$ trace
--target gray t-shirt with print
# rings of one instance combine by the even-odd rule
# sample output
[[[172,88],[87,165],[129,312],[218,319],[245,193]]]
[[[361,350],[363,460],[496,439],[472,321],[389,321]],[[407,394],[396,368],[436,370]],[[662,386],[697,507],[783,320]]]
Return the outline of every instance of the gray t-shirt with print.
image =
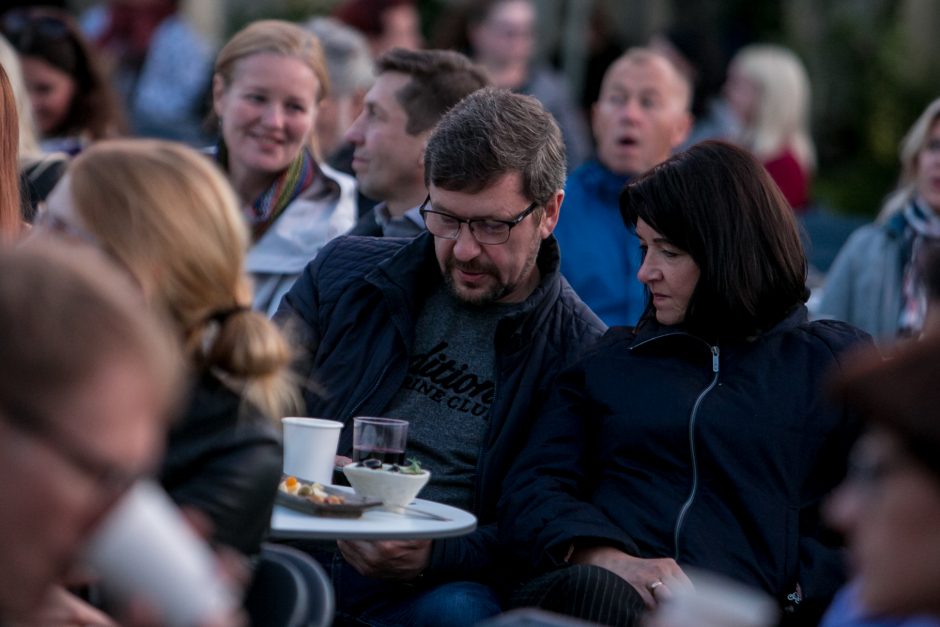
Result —
[[[406,457],[414,457],[432,472],[431,480],[421,493],[421,497],[466,509],[472,509],[476,468],[496,391],[495,370],[495,333],[500,319],[515,309],[517,305],[493,305],[473,307],[460,303],[442,284],[427,300],[416,322],[416,337],[408,372],[403,385],[383,413],[387,416],[409,420],[409,429]]]

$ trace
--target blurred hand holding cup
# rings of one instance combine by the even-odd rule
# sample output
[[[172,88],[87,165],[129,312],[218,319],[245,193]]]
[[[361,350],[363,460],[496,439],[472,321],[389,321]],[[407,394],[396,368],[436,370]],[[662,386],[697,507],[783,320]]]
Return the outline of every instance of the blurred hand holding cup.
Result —
[[[749,587],[716,574],[688,568],[687,573],[694,585],[694,589],[678,591],[669,601],[662,604],[652,615],[648,615],[643,623],[643,627],[769,627],[778,624],[779,612],[776,601],[761,591]]]
[[[161,488],[152,482],[142,481],[137,483],[113,509],[95,532],[85,550],[85,562],[97,573],[105,598],[121,607],[141,602],[161,613],[162,623],[172,627],[188,627],[212,623],[221,617],[234,614],[238,606],[238,596],[227,581],[220,576],[214,555],[206,543],[197,536],[175,505]]]
[[[285,474],[294,476],[304,480],[329,485],[331,482],[339,437],[343,424],[337,421],[316,418],[294,417],[282,418],[284,450],[283,470]]]
[[[354,417],[353,446],[353,461],[357,462],[367,459],[376,459],[384,463],[403,465],[405,461],[405,451],[408,429],[408,422],[404,420],[378,417]]]

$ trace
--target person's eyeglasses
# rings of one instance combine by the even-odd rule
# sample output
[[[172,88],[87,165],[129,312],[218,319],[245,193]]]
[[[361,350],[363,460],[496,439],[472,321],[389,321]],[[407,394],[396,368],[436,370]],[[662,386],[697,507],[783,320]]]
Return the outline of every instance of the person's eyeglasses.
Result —
[[[49,211],[45,202],[40,202],[35,216],[33,233],[40,234],[48,233],[55,237],[64,239],[73,243],[78,243],[91,246],[107,257],[114,265],[124,271],[127,277],[134,285],[142,290],[142,284],[139,278],[114,250],[85,229],[73,224],[59,216]]]
[[[121,494],[125,491],[145,473],[139,470],[130,471],[111,462],[103,460],[98,456],[79,447],[69,438],[45,423],[46,422],[30,416],[23,408],[12,408],[2,412],[6,420],[21,433],[46,445],[77,471],[89,479],[103,495],[111,498]]]
[[[907,464],[907,460],[899,455],[891,456],[884,456],[864,455],[860,453],[854,453],[850,458],[847,473],[847,481],[865,491],[872,491],[882,485],[886,478],[904,468]]]
[[[34,227],[46,230],[61,236],[88,244],[100,248],[100,244],[95,236],[83,229],[70,223],[62,218],[50,212],[44,203],[40,203],[34,223]]]
[[[509,238],[511,229],[521,222],[539,206],[538,202],[533,202],[523,211],[511,220],[483,219],[462,219],[447,213],[437,211],[427,208],[430,202],[430,196],[428,196],[419,210],[429,232],[436,237],[451,240],[458,239],[461,226],[466,223],[477,243],[485,245],[496,245],[505,243]]]
[[[69,29],[67,24],[57,17],[40,13],[36,14],[26,10],[12,10],[3,15],[0,25],[0,29],[13,46],[18,48],[26,46],[37,36],[51,40],[64,39],[69,35]]]

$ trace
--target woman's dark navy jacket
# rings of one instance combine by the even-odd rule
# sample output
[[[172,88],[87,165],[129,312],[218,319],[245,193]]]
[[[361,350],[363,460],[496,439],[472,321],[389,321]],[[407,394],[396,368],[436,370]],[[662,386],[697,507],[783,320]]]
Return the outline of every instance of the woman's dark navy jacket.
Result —
[[[297,349],[305,352],[298,374],[315,385],[305,395],[309,415],[336,419],[349,426],[356,415],[380,415],[400,388],[407,373],[416,320],[425,298],[442,281],[431,235],[424,233],[413,239],[346,237],[335,239],[320,252],[285,297],[276,316]],[[537,261],[541,274],[541,282],[519,310],[499,323],[496,340],[496,394],[477,469],[473,511],[480,523],[477,531],[464,537],[434,541],[426,577],[444,580],[491,579],[505,572],[496,559],[506,553],[497,546],[496,505],[507,469],[526,441],[531,423],[555,376],[601,336],[607,328],[576,295],[559,271],[559,252],[554,237],[543,240]],[[351,428],[343,429],[338,452],[351,454]]]
[[[844,579],[840,541],[820,524],[820,503],[845,475],[849,449],[860,427],[852,416],[828,402],[824,383],[854,346],[871,342],[862,331],[836,321],[809,322],[802,306],[771,330],[750,340],[714,346],[701,339],[648,321],[638,329],[613,328],[584,358],[562,374],[532,431],[532,438],[507,479],[501,504],[501,530],[522,559],[536,569],[561,564],[573,543],[615,546],[632,555],[648,558],[672,557],[681,565],[713,570],[767,591],[783,602],[800,587],[804,601],[829,598]]]

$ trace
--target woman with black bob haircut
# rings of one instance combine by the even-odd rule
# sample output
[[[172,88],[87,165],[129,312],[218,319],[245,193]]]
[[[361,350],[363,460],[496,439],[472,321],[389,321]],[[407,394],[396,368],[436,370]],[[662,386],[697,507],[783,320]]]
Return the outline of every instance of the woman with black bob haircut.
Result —
[[[863,332],[837,321],[808,322],[804,282],[807,265],[791,210],[765,169],[749,153],[722,142],[704,142],[674,156],[630,184],[620,196],[624,221],[635,229],[645,256],[637,277],[648,287],[649,303],[636,328],[614,327],[585,356],[560,374],[504,487],[500,525],[506,541],[536,576],[518,590],[512,604],[533,604],[604,624],[633,624],[641,614],[690,586],[687,567],[713,571],[772,594],[795,624],[811,624],[844,579],[840,540],[821,523],[819,505],[845,474],[848,452],[858,431],[857,419],[829,399],[821,388],[828,371],[841,369],[847,349],[871,341]]]
[[[675,156],[626,187],[621,196],[621,213],[625,223],[636,228],[641,221],[676,248],[687,253],[698,268],[700,275],[688,303],[681,326],[710,340],[750,337],[768,329],[807,301],[809,293],[805,285],[807,264],[793,212],[784,210],[789,205],[762,165],[744,150],[723,142],[708,141]],[[656,299],[650,299],[643,318],[650,318],[656,311]],[[654,296],[656,290],[641,271],[638,275]],[[651,242],[641,243],[648,252]]]

